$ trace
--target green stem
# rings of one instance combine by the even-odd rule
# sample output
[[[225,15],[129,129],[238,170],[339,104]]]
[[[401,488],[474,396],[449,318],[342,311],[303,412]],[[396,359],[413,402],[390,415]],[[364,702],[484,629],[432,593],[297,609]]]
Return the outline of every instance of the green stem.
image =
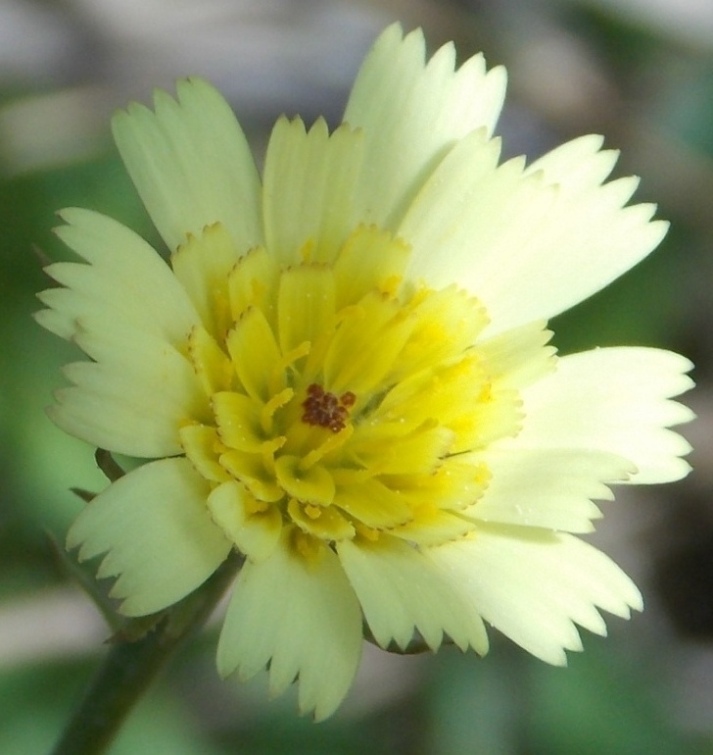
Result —
[[[155,626],[136,641],[120,641],[112,646],[79,707],[74,713],[51,755],[97,755],[106,751],[129,713],[147,690],[160,671],[189,636],[203,624],[232,580],[239,565],[239,558],[233,554],[203,586],[166,612]]]

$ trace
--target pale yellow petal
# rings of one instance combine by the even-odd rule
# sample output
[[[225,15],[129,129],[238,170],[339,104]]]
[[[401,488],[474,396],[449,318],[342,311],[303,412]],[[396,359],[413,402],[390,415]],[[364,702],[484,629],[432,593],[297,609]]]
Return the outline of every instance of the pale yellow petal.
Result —
[[[274,322],[274,318],[276,307],[276,289],[280,270],[275,258],[263,247],[255,247],[240,259],[229,275],[228,285],[231,309],[231,313],[234,320],[238,320],[246,310],[252,307],[257,307],[261,309],[270,322]]]
[[[551,533],[539,529],[484,525],[470,538],[433,549],[432,558],[450,574],[462,597],[469,599],[484,619],[530,653],[553,665],[566,665],[565,650],[582,650],[582,645],[575,623],[597,634],[606,634],[606,628],[598,608],[628,619],[631,609],[641,610],[641,595],[629,578],[606,556],[591,546],[569,535]]]
[[[181,446],[196,471],[207,480],[219,483],[226,482],[232,479],[226,470],[219,464],[218,459],[224,448],[220,442],[217,431],[215,427],[192,423],[180,426],[179,433]]]
[[[330,135],[325,121],[320,119],[307,131],[302,121],[282,118],[275,125],[268,147],[265,162],[263,196],[266,246],[284,265],[302,261],[327,262],[334,259],[338,250],[354,227],[353,192],[361,167],[362,135],[343,125]]]
[[[418,632],[433,651],[437,650],[446,635],[463,650],[470,646],[483,655],[487,650],[487,640],[483,623],[473,605],[462,599],[451,583],[450,575],[425,554],[402,541],[388,535],[381,535],[375,542],[363,541],[344,541],[337,544],[337,553],[360,602],[373,636],[382,647],[388,647],[393,641],[400,649],[405,649]]]
[[[282,353],[286,354],[306,343],[310,344],[325,336],[335,327],[335,277],[331,269],[324,266],[312,265],[304,265],[284,271],[280,280],[278,299],[278,338]]]
[[[484,303],[491,319],[499,313],[493,309],[493,295],[489,292],[490,276],[498,273],[516,275],[521,246],[526,246],[528,238],[538,227],[554,201],[555,193],[551,187],[547,187],[541,175],[526,176],[524,159],[518,157],[499,166],[500,142],[496,139],[488,140],[483,132],[474,132],[461,140],[449,151],[419,192],[398,228],[398,234],[413,246],[412,261],[409,272],[416,277],[423,277],[431,286],[440,287],[455,282],[467,288]],[[500,254],[496,261],[490,248]],[[533,316],[528,320],[541,319]]]
[[[140,104],[133,104],[115,116],[112,123],[115,141],[129,173],[153,221],[171,251],[185,242],[188,234],[199,235],[204,227],[220,222],[226,227],[236,247],[245,251],[262,242],[259,177],[245,137],[227,102],[210,84],[198,78],[191,78],[177,83],[177,101],[164,92],[157,91],[154,100],[155,113]]]
[[[191,330],[187,344],[187,351],[197,379],[203,390],[208,397],[217,392],[230,389],[233,385],[234,372],[232,363],[218,341],[209,334],[203,327],[197,326]]]
[[[370,479],[362,482],[348,481],[338,487],[335,497],[334,504],[358,521],[369,527],[389,529],[395,526],[407,523],[413,518],[412,508],[409,504],[408,498],[391,489],[378,480]],[[338,470],[335,476],[338,482],[340,478]]]
[[[268,559],[259,563],[247,562],[238,576],[218,645],[218,670],[224,677],[236,671],[240,679],[248,679],[269,665],[271,693],[279,695],[298,677],[299,705],[301,713],[313,712],[315,719],[320,720],[330,715],[344,698],[353,680],[360,658],[362,639],[359,605],[334,553],[324,545],[317,545],[309,561],[294,550],[293,533],[285,530],[279,545]]]
[[[624,481],[636,470],[630,461],[614,454],[588,449],[570,449],[565,446],[560,449],[529,448],[504,451],[488,451],[481,455],[491,475],[489,484],[482,497],[467,511],[468,515],[482,521],[514,524],[580,533],[591,532],[594,528],[591,521],[601,517],[601,513],[592,500],[613,500],[609,484]]]
[[[426,64],[424,36],[420,29],[404,36],[399,25],[392,25],[382,33],[364,62],[354,84],[343,119],[352,126],[363,128],[365,144],[364,168],[358,188],[360,219],[394,230],[419,189],[455,141],[481,127],[486,134],[490,134],[501,110],[505,89],[505,70],[499,67],[487,72],[481,55],[474,56],[456,71],[455,64],[455,47],[451,44],[444,45]]]
[[[190,329],[199,322],[198,314],[168,266],[149,244],[131,230],[106,216],[83,209],[66,209],[60,214],[67,224],[56,229],[56,233],[65,244],[91,264],[55,263],[47,268],[47,273],[67,289],[49,289],[39,298],[58,313],[53,331],[69,339],[76,333],[77,322],[84,318],[117,318],[143,331],[162,336],[175,345],[182,343]]]
[[[217,425],[218,436],[225,447],[231,448],[251,453],[259,453],[263,445],[268,439],[261,424],[261,405],[256,401],[241,393],[226,391],[213,394],[211,402]]]
[[[576,138],[557,147],[535,161],[528,167],[527,172],[531,174],[541,172],[547,176],[549,182],[558,184],[570,190],[579,192],[601,185],[610,174],[620,154],[615,150],[602,150],[604,139],[601,135],[590,134]],[[625,201],[633,194],[634,184],[629,195],[621,199]]]
[[[86,506],[68,532],[67,548],[79,548],[79,559],[83,561],[103,555],[97,577],[118,577],[110,594],[122,600],[121,612],[130,616],[150,614],[174,604],[203,583],[229,554],[231,544],[211,519],[206,508],[206,501],[210,488],[185,459],[167,459],[148,464],[131,472],[110,486]]]
[[[222,530],[227,538],[234,543],[238,550],[254,561],[259,561],[268,557],[277,545],[282,528],[282,516],[276,507],[262,505],[253,498],[244,487],[233,480],[220,485],[211,492],[207,500],[207,504],[214,521]]]
[[[554,370],[556,363],[554,347],[547,345],[553,333],[545,328],[545,322],[536,321],[491,338],[478,341],[478,354],[486,362],[488,373],[500,388],[519,390],[537,381]]]
[[[223,340],[231,322],[231,310],[228,286],[229,274],[238,261],[241,250],[237,248],[224,225],[217,224],[205,228],[199,235],[190,235],[186,241],[171,257],[171,264],[176,277],[188,294],[195,308],[200,315],[204,327],[218,340]]]
[[[98,362],[79,362],[68,365],[62,370],[73,386],[56,391],[56,404],[47,409],[50,417],[65,431],[99,447],[134,456],[148,458],[180,454],[179,427],[189,419],[201,420],[209,414],[207,401],[187,360],[170,347],[159,343],[157,348],[141,349],[152,344],[149,338],[131,341],[134,351],[124,350],[118,352],[115,359]]]
[[[666,428],[689,421],[693,416],[688,408],[670,399],[690,389],[693,383],[686,374],[692,366],[687,359],[671,352],[647,348],[615,347],[590,351],[560,358],[555,372],[522,392],[526,417],[522,433],[509,444],[513,447],[597,450],[617,454],[630,460],[638,470],[629,480],[633,483],[655,483],[676,480],[686,475],[690,467],[681,457],[689,452],[690,446],[681,436]]]
[[[334,273],[336,289],[336,303],[337,309],[357,302],[364,296],[374,289],[387,293],[394,293],[400,285],[410,256],[410,249],[402,239],[394,239],[391,234],[375,226],[375,225],[358,227],[349,237],[340,251],[334,266]]]
[[[438,287],[456,280],[481,298],[491,318],[489,333],[494,334],[533,321],[552,317],[598,291],[639,262],[654,249],[665,235],[668,224],[651,220],[655,207],[645,204],[624,207],[636,186],[636,178],[625,178],[600,185],[611,168],[616,153],[596,153],[602,140],[590,136],[560,148],[562,152],[525,170],[522,160],[512,161],[489,173],[482,170],[484,149],[473,136],[461,141],[444,159],[415,200],[398,232],[414,247],[411,272]]]
[[[276,393],[285,387],[281,367],[281,354],[272,329],[261,310],[255,307],[247,310],[235,324],[227,338],[227,347],[237,375],[247,394],[257,401],[267,402]]]

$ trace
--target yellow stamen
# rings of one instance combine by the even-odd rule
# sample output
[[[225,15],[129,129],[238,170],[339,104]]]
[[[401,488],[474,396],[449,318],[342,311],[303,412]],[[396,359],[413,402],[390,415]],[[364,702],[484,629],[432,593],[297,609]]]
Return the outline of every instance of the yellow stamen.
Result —
[[[305,471],[309,470],[312,466],[329,454],[344,446],[351,437],[354,431],[354,427],[350,425],[344,428],[337,433],[328,436],[320,446],[308,452],[299,462],[299,469]]]
[[[286,388],[273,396],[262,408],[260,414],[260,420],[262,428],[266,434],[273,431],[273,416],[278,409],[288,404],[294,395],[294,390],[290,388]]]

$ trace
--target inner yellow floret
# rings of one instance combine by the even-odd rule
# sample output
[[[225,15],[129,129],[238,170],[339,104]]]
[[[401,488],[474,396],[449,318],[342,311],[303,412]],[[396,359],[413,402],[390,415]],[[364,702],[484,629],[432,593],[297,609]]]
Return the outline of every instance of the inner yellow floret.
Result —
[[[190,418],[179,431],[183,448],[192,465],[214,486],[208,504],[215,520],[242,550],[262,552],[285,525],[295,525],[302,534],[299,552],[311,551],[304,543],[312,539],[330,544],[354,537],[377,539],[384,530],[415,544],[432,544],[463,536],[475,526],[468,512],[488,484],[489,474],[480,454],[491,442],[516,433],[520,425],[518,393],[496,382],[488,354],[476,345],[488,317],[476,299],[455,286],[437,290],[404,282],[409,250],[401,241],[374,227],[358,226],[329,263],[312,261],[308,242],[291,266],[283,266],[262,246],[249,251],[222,276],[216,261],[235,254],[224,228],[215,224],[178,250],[171,263],[200,313],[205,326],[193,328],[186,349],[210,404],[210,418]]]

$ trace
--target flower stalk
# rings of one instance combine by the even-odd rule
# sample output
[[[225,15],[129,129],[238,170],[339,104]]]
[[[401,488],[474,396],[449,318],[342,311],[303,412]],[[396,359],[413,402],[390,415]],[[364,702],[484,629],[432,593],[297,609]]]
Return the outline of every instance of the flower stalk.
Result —
[[[205,622],[233,579],[240,564],[240,557],[234,552],[203,586],[168,610],[158,615],[153,626],[145,632],[147,617],[132,620],[116,638],[79,706],[73,714],[51,755],[97,755],[106,752],[128,716],[175,653]],[[137,640],[131,637],[139,627],[143,632]]]

